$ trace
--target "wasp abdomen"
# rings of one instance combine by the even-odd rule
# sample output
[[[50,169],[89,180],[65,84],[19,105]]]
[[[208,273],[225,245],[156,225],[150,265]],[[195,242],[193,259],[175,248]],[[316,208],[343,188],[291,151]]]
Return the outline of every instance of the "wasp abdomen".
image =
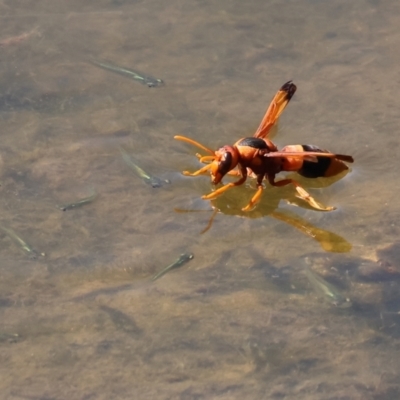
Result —
[[[299,174],[305,177],[310,178],[327,177],[334,176],[349,168],[343,163],[343,162],[334,158],[322,157],[318,157],[316,162],[304,160],[302,167],[298,171]],[[328,153],[328,151],[320,149],[319,147],[312,145],[302,145],[303,150],[306,152],[313,152]]]

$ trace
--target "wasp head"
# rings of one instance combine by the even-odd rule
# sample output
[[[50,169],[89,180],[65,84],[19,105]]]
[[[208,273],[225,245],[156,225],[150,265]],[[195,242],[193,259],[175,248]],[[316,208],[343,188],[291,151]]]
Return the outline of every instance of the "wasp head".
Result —
[[[211,173],[211,179],[213,184],[218,184],[226,174],[237,166],[239,160],[239,156],[238,152],[236,148],[232,146],[224,146],[215,152],[215,157],[214,161],[212,161],[210,169]]]

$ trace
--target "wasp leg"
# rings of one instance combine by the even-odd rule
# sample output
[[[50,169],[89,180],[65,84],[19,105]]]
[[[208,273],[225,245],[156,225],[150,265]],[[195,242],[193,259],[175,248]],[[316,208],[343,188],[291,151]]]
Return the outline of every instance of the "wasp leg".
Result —
[[[330,206],[324,206],[320,203],[315,200],[306,190],[299,185],[297,183],[297,186],[295,185],[297,193],[298,193],[296,197],[297,197],[304,200],[312,207],[318,210],[323,211],[331,211],[336,209],[336,207]]]
[[[250,201],[246,206],[242,208],[242,211],[251,211],[258,202],[260,201],[263,190],[263,186],[261,185],[259,185],[256,194],[254,195]]]
[[[260,200],[262,195],[263,190],[262,181],[264,177],[263,173],[262,175],[257,175],[257,191],[248,204],[243,208],[242,207],[242,211],[251,211],[254,207]]]
[[[246,168],[240,168],[241,175],[242,175],[240,179],[238,181],[229,183],[225,185],[211,193],[207,195],[202,196],[202,199],[206,199],[209,200],[214,199],[229,189],[233,187],[241,185],[246,181],[247,177],[247,172]]]
[[[197,176],[203,174],[209,169],[210,169],[211,165],[212,164],[207,164],[207,165],[196,171],[192,173],[191,173],[188,171],[183,171],[182,174],[186,176]]]
[[[231,176],[241,176],[241,172],[239,170],[236,169],[229,171],[227,174]]]
[[[201,199],[205,199],[209,200],[214,199],[229,189],[233,187],[241,185],[245,182],[246,178],[242,178],[236,182],[230,183],[229,183],[214,191],[207,195],[203,195]]]
[[[296,198],[297,197],[305,201],[313,208],[320,211],[330,211],[335,210],[335,207],[329,206],[325,206],[318,202],[303,188],[299,184],[299,183],[291,179],[286,179],[276,182],[274,180],[274,176],[268,176],[269,183],[273,186],[279,187],[284,186],[289,184],[293,184],[297,192]]]

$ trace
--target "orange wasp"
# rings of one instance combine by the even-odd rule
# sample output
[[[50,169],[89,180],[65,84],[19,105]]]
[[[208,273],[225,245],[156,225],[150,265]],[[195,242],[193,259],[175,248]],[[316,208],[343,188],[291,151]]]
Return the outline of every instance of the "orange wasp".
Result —
[[[193,173],[184,170],[183,175],[195,176],[210,172],[212,184],[217,184],[221,182],[223,177],[227,174],[240,176],[239,180],[229,183],[202,197],[204,199],[214,199],[229,189],[243,184],[249,175],[257,179],[257,191],[250,201],[242,210],[249,211],[259,202],[263,189],[262,181],[265,177],[272,186],[280,187],[290,184],[294,185],[297,192],[297,196],[307,202],[312,208],[323,211],[331,211],[334,207],[324,206],[315,200],[299,183],[292,179],[275,180],[276,175],[283,171],[294,171],[306,178],[331,177],[349,169],[345,163],[353,163],[353,156],[332,153],[313,145],[287,145],[279,151],[276,145],[266,138],[274,125],[294,94],[297,88],[292,81],[288,81],[278,91],[274,97],[260,125],[253,136],[240,139],[233,145],[226,145],[214,151],[191,139],[184,136],[175,136],[174,138],[194,145],[211,154],[210,156],[198,156],[201,162],[207,163],[204,167]]]

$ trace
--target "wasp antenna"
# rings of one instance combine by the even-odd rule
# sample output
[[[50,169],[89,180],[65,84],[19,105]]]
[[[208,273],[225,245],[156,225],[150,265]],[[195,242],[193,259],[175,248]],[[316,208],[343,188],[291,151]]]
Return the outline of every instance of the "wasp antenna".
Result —
[[[202,149],[202,150],[206,151],[212,155],[215,155],[215,152],[211,149],[207,147],[192,139],[186,137],[184,136],[176,135],[175,134],[174,139],[186,142],[195,146]]]

